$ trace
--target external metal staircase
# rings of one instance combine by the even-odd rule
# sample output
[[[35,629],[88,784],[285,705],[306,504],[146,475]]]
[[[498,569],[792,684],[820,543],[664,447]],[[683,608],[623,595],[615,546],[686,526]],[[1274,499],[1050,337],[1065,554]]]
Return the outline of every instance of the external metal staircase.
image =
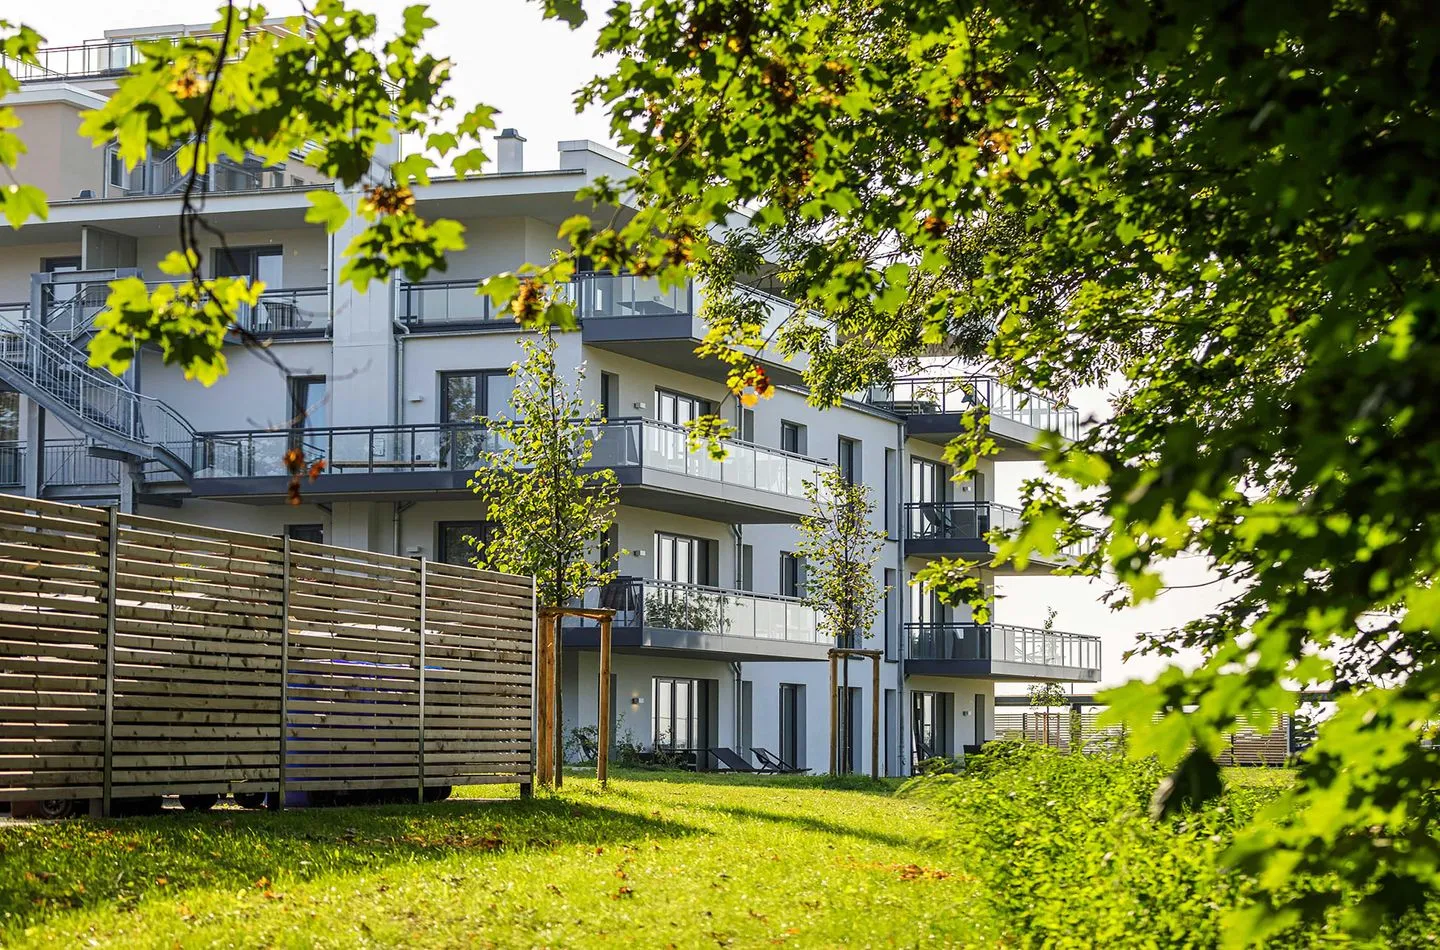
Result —
[[[159,399],[139,393],[122,379],[88,365],[88,356],[78,343],[89,334],[96,309],[85,285],[78,285],[76,294],[43,309],[38,320],[25,311],[0,311],[0,380],[39,404],[93,444],[93,453],[134,462],[157,462],[188,483],[192,474],[195,431],[177,411]]]

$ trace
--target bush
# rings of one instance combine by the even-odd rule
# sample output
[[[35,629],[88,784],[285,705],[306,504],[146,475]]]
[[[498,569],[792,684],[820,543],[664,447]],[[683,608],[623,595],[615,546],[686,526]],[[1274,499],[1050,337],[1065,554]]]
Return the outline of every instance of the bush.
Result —
[[[1238,826],[1279,790],[1273,787],[1232,790],[1218,803],[1175,821],[1153,822],[1148,815],[1148,803],[1163,774],[1158,766],[1101,755],[1063,756],[1055,750],[1017,742],[997,742],[970,759],[964,774],[918,777],[907,787],[938,802],[953,818],[950,844],[969,858],[972,872],[984,882],[997,914],[1015,943],[1024,946],[1071,947],[1112,946],[1215,947],[1225,913],[1246,903],[1250,880],[1221,868],[1218,859]]]

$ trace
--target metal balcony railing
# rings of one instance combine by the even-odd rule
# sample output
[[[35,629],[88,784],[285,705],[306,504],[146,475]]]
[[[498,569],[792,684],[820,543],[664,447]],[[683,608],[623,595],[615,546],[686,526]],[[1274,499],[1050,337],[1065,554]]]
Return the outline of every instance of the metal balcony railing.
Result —
[[[201,477],[254,477],[286,474],[284,456],[290,448],[301,448],[308,462],[324,458],[327,471],[333,474],[474,471],[506,447],[501,434],[478,422],[415,425],[202,433],[196,436],[195,455]],[[738,441],[726,441],[727,457],[723,462],[712,459],[704,449],[690,452],[685,429],[651,420],[623,419],[596,426],[592,468],[643,468],[805,500],[805,485],[831,463]]]
[[[989,502],[961,501],[957,502],[913,502],[905,504],[905,518],[906,538],[910,540],[984,540],[992,530],[1009,535],[1019,531],[1023,522],[1021,509]],[[1069,557],[1080,557],[1094,550],[1097,542],[1092,534],[1081,541],[1062,547],[1061,553]]]
[[[993,661],[1042,667],[1093,670],[1097,676],[1101,668],[1101,642],[1100,637],[1001,624],[947,623],[925,622],[904,624],[910,659],[940,661],[956,660]]]
[[[22,392],[26,392],[75,427],[119,449],[159,457],[183,477],[189,475],[189,455],[196,434],[180,414],[160,400],[135,392],[123,380],[88,365],[87,355],[63,336],[14,311],[0,311],[0,377]]]
[[[137,47],[137,39],[74,46],[44,47],[36,52],[36,63],[25,62],[13,57],[0,55],[0,65],[5,68],[20,82],[67,79],[98,78],[124,74],[133,63],[140,61],[142,56]]]
[[[980,406],[987,406],[993,418],[1002,418],[1039,430],[1053,431],[1072,441],[1079,437],[1079,411],[1073,407],[1041,395],[1014,388],[988,376],[936,378],[917,377],[897,379],[889,386],[872,389],[866,400],[902,415],[961,413]]]
[[[586,606],[614,609],[616,626],[649,628],[787,642],[818,644],[824,640],[818,632],[815,611],[797,598],[634,577],[620,577],[599,591],[590,591],[585,598]]]
[[[8,440],[0,443],[0,488],[15,488],[23,486],[25,480],[24,476],[25,448],[22,443]]]

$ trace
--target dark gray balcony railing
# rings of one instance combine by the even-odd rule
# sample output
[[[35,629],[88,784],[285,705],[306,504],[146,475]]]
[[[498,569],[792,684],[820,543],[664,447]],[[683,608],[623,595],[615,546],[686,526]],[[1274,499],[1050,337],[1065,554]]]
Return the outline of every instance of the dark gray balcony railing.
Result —
[[[82,440],[51,440],[45,442],[43,460],[43,481],[48,486],[101,486],[116,485],[120,482],[121,464],[118,460],[93,456],[89,452],[87,443]]]
[[[623,627],[643,627],[765,640],[804,643],[821,643],[814,610],[797,598],[634,577],[620,577],[600,590],[587,592],[585,606],[615,609],[615,625]]]
[[[994,530],[1008,535],[1019,531],[1023,522],[1021,509],[989,502],[962,501],[958,502],[912,502],[905,505],[906,538],[910,540],[981,540]],[[1080,541],[1063,547],[1061,553],[1070,557],[1079,557],[1094,550],[1096,542],[1092,535]]]
[[[1039,430],[1055,431],[1068,440],[1079,438],[1079,411],[1073,407],[1041,395],[1014,388],[988,376],[936,378],[917,377],[897,379],[890,386],[877,388],[869,392],[868,401],[904,415],[961,413],[979,406],[987,406],[993,418],[1002,418]]]
[[[495,307],[488,294],[477,294],[479,279],[459,279],[455,280],[432,280],[417,282],[400,282],[398,286],[398,312],[400,320],[409,326],[437,326],[482,324],[494,322],[514,322],[509,313]]]
[[[1003,662],[1041,667],[1095,670],[1097,675],[1101,667],[1101,641],[1099,637],[1002,624],[946,623],[906,623],[904,627],[909,647],[908,658],[918,660],[944,661],[955,660]]]
[[[261,293],[259,301],[255,305],[241,304],[233,316],[235,325],[250,333],[263,337],[282,334],[322,334],[329,330],[331,323],[331,309],[329,289],[323,286],[293,288],[267,288]],[[168,281],[147,281],[147,287],[153,289]]]
[[[307,460],[326,459],[326,471],[334,474],[454,471],[473,471],[506,447],[502,436],[480,422],[465,423],[206,433],[197,436],[195,453],[200,477],[255,477],[287,474],[284,456],[290,448],[301,448]],[[597,425],[592,464],[595,468],[646,468],[805,500],[805,485],[830,463],[743,442],[726,442],[728,453],[724,461],[713,460],[704,449],[690,452],[685,429],[650,420],[624,419]]]
[[[24,482],[24,471],[25,449],[22,443],[8,440],[0,443],[0,487],[11,488],[23,486]]]

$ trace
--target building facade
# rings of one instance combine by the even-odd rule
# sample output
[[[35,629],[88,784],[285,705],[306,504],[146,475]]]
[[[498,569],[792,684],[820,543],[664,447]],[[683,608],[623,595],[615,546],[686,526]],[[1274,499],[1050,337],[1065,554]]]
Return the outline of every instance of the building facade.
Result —
[[[578,210],[575,192],[598,177],[625,174],[624,156],[588,141],[560,142],[557,169],[529,170],[513,130],[500,135],[497,171],[465,180],[438,180],[415,195],[422,213],[462,220],[468,247],[448,258],[446,272],[415,284],[397,278],[362,293],[335,280],[348,229],[333,235],[305,222],[306,190],[329,186],[295,160],[282,167],[227,162],[206,171],[206,215],[226,239],[205,247],[206,274],[250,276],[267,284],[261,302],[238,319],[266,348],[230,345],[228,374],[210,388],[185,379],[148,349],[122,380],[86,366],[85,346],[112,279],[131,274],[158,280],[156,262],[172,249],[180,183],[169,154],[153,154],[133,172],[75,135],[80,112],[102,102],[133,53],[129,33],[84,47],[46,51],[12,98],[29,148],[16,177],[44,188],[51,202],[48,220],[0,232],[0,491],[95,504],[226,527],[455,562],[471,556],[464,537],[484,534],[486,505],[465,484],[493,445],[482,420],[508,412],[509,367],[520,357],[517,326],[474,291],[482,278],[551,256],[559,224]],[[591,594],[590,604],[617,610],[612,734],[643,748],[767,750],[800,767],[826,771],[831,740],[828,650],[803,599],[804,563],[794,557],[806,479],[829,465],[871,488],[885,543],[876,578],[891,589],[863,646],[882,650],[880,771],[904,775],[921,759],[970,749],[992,736],[996,683],[1047,680],[1098,682],[1101,650],[1097,637],[971,621],[908,583],[931,557],[987,553],[986,532],[1015,523],[1019,512],[993,503],[995,467],[1035,457],[1029,447],[1045,429],[1076,436],[1077,412],[980,377],[908,379],[820,412],[806,403],[801,363],[761,357],[780,390],[749,411],[727,396],[724,365],[695,357],[703,286],[666,290],[643,278],[590,273],[571,286],[582,326],[560,337],[558,358],[569,373],[585,366],[585,393],[605,415],[595,460],[619,476],[621,507],[610,549],[621,550],[619,581]],[[566,730],[598,721],[596,631],[566,628],[563,679]],[[853,660],[840,710],[843,770],[870,769],[872,681],[868,661]],[[953,482],[941,456],[964,411],[979,400],[989,405],[999,453],[967,481]],[[683,424],[712,410],[731,417],[738,432],[723,463],[687,450]],[[284,453],[297,443],[327,467],[291,506]],[[778,322],[791,314],[789,302],[756,290]],[[1028,568],[1047,572],[1074,552]]]

